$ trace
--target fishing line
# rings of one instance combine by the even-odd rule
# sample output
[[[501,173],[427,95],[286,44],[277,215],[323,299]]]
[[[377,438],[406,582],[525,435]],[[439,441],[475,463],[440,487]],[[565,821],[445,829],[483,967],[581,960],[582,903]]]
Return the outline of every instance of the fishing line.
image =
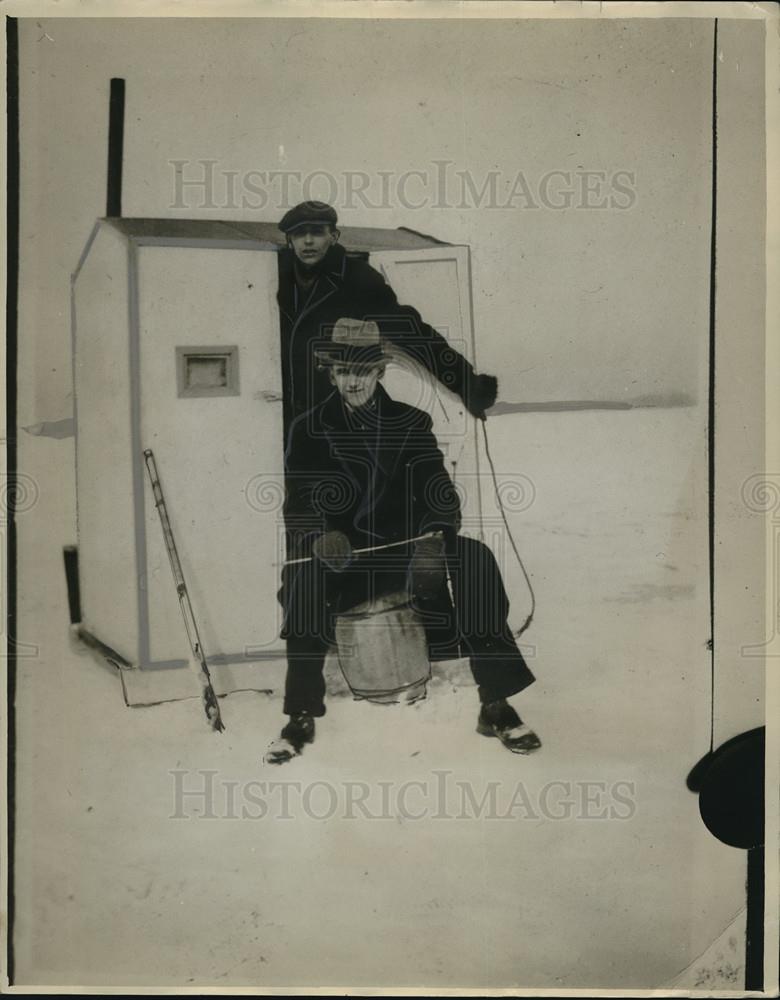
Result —
[[[508,521],[503,503],[501,499],[496,471],[490,450],[486,426],[486,419],[481,421],[486,454],[492,477],[496,499],[509,540],[530,592],[531,598],[531,609],[524,623],[514,634],[518,637],[528,628],[534,616],[536,605],[536,599],[529,575],[521,557]]]

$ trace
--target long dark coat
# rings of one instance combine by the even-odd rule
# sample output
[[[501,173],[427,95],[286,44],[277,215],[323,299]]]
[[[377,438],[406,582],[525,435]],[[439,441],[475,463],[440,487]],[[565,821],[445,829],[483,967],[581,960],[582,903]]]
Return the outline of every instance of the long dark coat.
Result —
[[[411,538],[441,529],[448,544],[454,545],[461,520],[458,497],[439,451],[429,414],[393,399],[378,384],[375,396],[375,408],[357,417],[349,412],[336,390],[318,406],[295,419],[290,430],[285,458],[286,478],[285,518],[289,560],[311,556],[313,541],[326,531],[342,531],[356,550]],[[284,609],[283,637],[289,638],[289,629],[297,627],[321,636],[331,634],[330,613],[360,603],[371,592],[393,592],[407,585],[408,562],[414,547],[410,544],[355,557],[345,573],[328,573],[319,560],[284,567],[279,599]],[[432,658],[453,656],[452,606],[444,581],[439,595],[429,600],[426,626]]]
[[[291,249],[280,250],[278,302],[280,310],[285,431],[289,429],[294,417],[316,405],[327,396],[331,388],[326,374],[319,370],[313,356],[314,344],[328,342],[333,327],[339,319],[374,320],[379,326],[382,336],[429,370],[446,387],[461,397],[471,412],[478,413],[495,402],[496,381],[492,376],[476,375],[470,363],[452,347],[445,338],[424,321],[413,307],[399,304],[396,295],[380,273],[361,257],[348,256],[343,247],[337,244],[331,247],[316,273],[316,280],[303,301],[295,280],[295,255]]]
[[[310,555],[313,540],[324,531],[342,530],[356,549],[381,544],[436,530],[443,531],[452,597],[444,580],[438,594],[414,605],[423,617],[431,659],[446,659],[468,654],[483,702],[516,694],[534,680],[508,627],[509,602],[495,557],[484,543],[459,535],[460,513],[457,495],[433,435],[431,418],[422,411],[390,398],[379,384],[375,410],[351,415],[335,391],[320,405],[293,421],[286,454],[287,482],[286,524],[292,543],[288,558]],[[344,572],[331,572],[317,559],[284,568],[279,598],[284,609],[283,634],[295,677],[288,680],[286,712],[306,710],[318,715],[324,686],[320,676],[326,642],[334,641],[333,616],[366,598],[368,591],[391,593],[407,585],[408,562],[414,546],[409,545],[357,557]],[[294,689],[303,701],[291,698]]]
[[[291,557],[309,554],[312,539],[324,531],[343,531],[355,549],[408,538],[437,529],[456,533],[460,523],[459,502],[432,430],[432,422],[428,413],[392,399],[379,384],[374,398],[375,407],[358,417],[350,413],[336,390],[322,403],[295,419],[290,430],[285,458],[286,486],[285,520],[291,541]]]

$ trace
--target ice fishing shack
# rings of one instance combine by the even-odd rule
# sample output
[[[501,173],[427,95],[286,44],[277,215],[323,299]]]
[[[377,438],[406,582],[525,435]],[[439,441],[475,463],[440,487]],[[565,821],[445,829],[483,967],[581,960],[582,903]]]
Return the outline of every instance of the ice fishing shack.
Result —
[[[148,704],[195,695],[190,636],[180,613],[181,592],[171,572],[169,534],[161,523],[158,487],[164,488],[166,510],[197,628],[217,694],[240,689],[278,689],[284,675],[285,653],[277,594],[285,554],[281,334],[277,300],[279,251],[286,243],[275,222],[122,217],[122,186],[125,80],[116,78],[110,89],[106,213],[93,227],[70,281],[76,447],[77,543],[65,551],[71,621],[78,635],[118,669],[127,704]],[[469,250],[405,228],[390,229],[341,227],[341,242],[348,254],[362,256],[384,275],[401,300],[412,305],[472,363],[476,363]],[[498,482],[481,471],[477,423],[458,399],[419,366],[395,362],[390,353],[384,384],[393,397],[425,409],[460,497],[464,530],[496,548],[503,540]],[[160,482],[150,482],[144,454],[151,451]],[[515,623],[526,620],[523,600],[515,603]]]
[[[146,448],[154,451],[190,596],[217,691],[274,687],[272,663],[284,663],[277,593],[284,554],[282,389],[277,260],[284,238],[273,223],[107,217],[96,222],[72,279],[73,362],[75,394],[80,632],[118,666],[129,704],[143,704],[191,695],[192,681],[187,670],[189,650],[158,516],[142,457]],[[348,253],[364,255],[386,277],[401,299],[413,305],[473,363],[474,354],[469,251],[407,229],[342,228],[341,241]],[[481,533],[485,489],[478,474],[477,426],[459,400],[424,372],[391,363],[384,379],[390,394],[429,411],[441,450],[460,491],[465,531]]]

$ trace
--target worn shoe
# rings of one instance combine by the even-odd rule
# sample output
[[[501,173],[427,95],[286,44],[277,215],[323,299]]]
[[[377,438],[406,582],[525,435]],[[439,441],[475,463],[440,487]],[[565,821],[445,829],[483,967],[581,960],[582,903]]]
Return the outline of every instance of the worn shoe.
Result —
[[[485,736],[498,738],[511,752],[521,754],[530,754],[541,747],[541,741],[535,732],[523,722],[515,710],[505,699],[482,705],[477,724],[477,732]]]
[[[264,759],[266,763],[275,764],[285,763],[294,757],[300,754],[305,744],[314,742],[315,726],[314,718],[307,713],[297,713],[290,716],[289,722],[284,726],[279,737],[270,744],[266,752]]]

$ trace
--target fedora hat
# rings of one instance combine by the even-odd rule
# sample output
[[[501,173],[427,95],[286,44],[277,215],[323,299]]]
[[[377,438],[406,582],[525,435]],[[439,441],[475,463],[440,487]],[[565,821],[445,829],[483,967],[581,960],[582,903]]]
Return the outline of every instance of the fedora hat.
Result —
[[[385,356],[377,323],[373,321],[364,321],[348,318],[341,318],[335,324],[328,340],[319,344],[315,349],[315,356],[322,365],[330,365],[335,363],[350,364],[371,364],[383,360]]]

